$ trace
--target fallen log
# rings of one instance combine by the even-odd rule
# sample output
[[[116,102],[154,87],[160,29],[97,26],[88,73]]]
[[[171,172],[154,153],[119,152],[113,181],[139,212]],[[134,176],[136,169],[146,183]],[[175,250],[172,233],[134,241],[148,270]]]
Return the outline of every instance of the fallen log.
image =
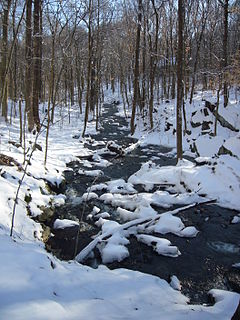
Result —
[[[111,237],[115,232],[124,231],[136,226],[140,225],[144,225],[144,227],[148,227],[153,224],[157,222],[161,217],[163,214],[167,213],[174,214],[174,215],[182,211],[186,210],[190,208],[193,208],[199,205],[215,203],[217,201],[212,199],[206,201],[198,202],[182,207],[156,215],[154,218],[140,218],[123,224],[117,227],[110,231],[106,231],[105,233],[101,233],[82,250],[76,255],[75,260],[80,263],[83,262],[100,242],[105,241]]]

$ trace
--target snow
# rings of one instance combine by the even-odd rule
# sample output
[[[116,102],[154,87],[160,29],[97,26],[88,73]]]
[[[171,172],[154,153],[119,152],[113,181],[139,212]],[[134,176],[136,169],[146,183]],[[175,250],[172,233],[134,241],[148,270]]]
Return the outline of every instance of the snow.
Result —
[[[85,170],[79,169],[78,172],[80,174],[88,176],[97,177],[103,175],[103,171],[99,170],[94,170],[88,171],[90,170]]]
[[[202,157],[208,157],[217,154],[220,148],[223,144],[224,143],[224,139],[223,138],[218,136],[214,137],[203,135],[204,136],[200,136],[195,142],[198,152]]]
[[[174,275],[172,276],[171,277],[170,286],[175,290],[181,291],[181,284],[178,278]]]
[[[96,193],[92,192],[87,192],[82,195],[82,200],[85,201],[90,201],[92,199],[97,199],[98,197],[98,195]]]
[[[61,219],[56,219],[53,226],[54,229],[62,229],[70,227],[77,226],[79,225],[78,222],[71,220],[65,219],[59,220]]]
[[[163,167],[154,165],[150,162],[145,163],[140,170],[131,176],[128,180],[131,184],[156,185],[173,185],[169,190],[182,194],[187,191],[195,193],[195,195],[206,195],[210,199],[216,199],[219,204],[225,207],[239,210],[240,206],[239,190],[240,168],[239,161],[233,157],[227,155],[223,155],[215,159],[215,165],[198,166],[191,161],[185,160],[179,163],[178,166],[165,166]]]
[[[96,214],[94,217],[98,219],[99,218],[104,218],[102,219],[106,218],[104,219],[109,218],[110,218],[110,214],[108,212],[104,212],[102,213]]]
[[[231,222],[231,223],[235,224],[240,223],[240,215],[236,215],[238,216],[234,216]]]
[[[158,254],[171,257],[176,257],[180,255],[181,254],[177,247],[176,246],[172,246],[170,241],[166,239],[160,238],[158,238],[154,236],[146,235],[142,235],[142,234],[136,236],[138,241],[143,242],[143,243],[153,247],[154,251],[156,251]]]
[[[9,237],[14,202],[19,182],[23,174],[16,166],[10,167],[0,166],[0,254],[1,258],[0,271],[0,319],[24,320],[87,319],[91,320],[116,319],[134,319],[201,320],[221,320],[230,319],[238,304],[240,297],[238,293],[214,289],[210,291],[216,302],[213,306],[195,305],[188,304],[188,298],[179,292],[181,285],[176,277],[172,276],[170,285],[165,281],[157,277],[124,269],[110,270],[101,264],[96,270],[85,266],[75,261],[62,262],[45,250],[42,240],[42,226],[28,215],[36,217],[42,214],[42,207],[58,207],[66,201],[65,195],[50,194],[46,181],[58,187],[63,181],[63,172],[66,168],[66,163],[72,161],[81,162],[85,168],[90,169],[96,166],[104,168],[112,164],[101,157],[101,150],[95,153],[84,146],[85,141],[93,146],[106,146],[103,141],[98,143],[94,140],[69,138],[80,134],[76,128],[82,128],[83,116],[78,117],[78,106],[71,107],[72,119],[70,125],[64,114],[68,111],[63,109],[63,122],[56,108],[56,121],[50,130],[47,165],[44,167],[44,153],[37,149],[33,154],[20,190],[17,203],[13,237]],[[85,252],[98,246],[103,263],[122,260],[129,256],[127,247],[129,235],[135,235],[138,240],[152,247],[157,253],[169,256],[175,259],[180,253],[177,247],[162,236],[170,232],[182,237],[195,237],[199,231],[193,226],[186,226],[173,210],[159,215],[150,205],[156,205],[162,208],[169,208],[173,205],[189,205],[203,200],[203,195],[210,199],[216,199],[219,205],[239,210],[239,179],[240,175],[239,156],[239,136],[218,124],[219,134],[216,138],[203,138],[199,128],[192,129],[192,135],[184,138],[184,150],[191,155],[190,145],[195,141],[200,156],[208,158],[208,164],[201,165],[187,160],[179,162],[177,166],[160,167],[151,162],[145,163],[140,170],[131,176],[128,180],[118,179],[94,186],[80,198],[73,194],[71,200],[78,203],[92,199],[112,204],[116,209],[122,224],[108,220],[110,214],[94,206],[91,216],[98,218],[101,234],[95,238]],[[173,101],[158,108],[156,129],[149,133],[143,130],[142,121],[138,119],[135,137],[139,138],[138,142],[130,146],[127,152],[132,152],[136,147],[149,144],[161,144],[173,148],[169,155],[175,154],[175,136],[173,132],[175,124]],[[8,140],[19,141],[18,119],[13,119],[13,123],[6,126],[1,118],[0,126],[1,136],[1,153],[11,156],[22,165],[24,156],[23,149],[9,144]],[[220,108],[219,112],[234,126],[239,129],[239,105],[232,102],[230,96],[230,105],[227,109]],[[190,120],[191,112],[203,107],[202,96],[195,96],[193,106],[186,105],[187,116]],[[76,221],[56,219],[54,228],[62,228],[77,225]],[[26,131],[27,159],[36,137]],[[227,244],[217,244],[217,249],[235,252],[238,249]],[[217,156],[221,144],[233,154]],[[168,121],[174,125],[165,133],[163,117],[168,117]],[[84,174],[89,174],[96,178],[102,170],[83,170]],[[146,192],[136,194],[135,184],[144,184]],[[143,233],[144,225],[146,230],[160,232],[162,238]],[[87,134],[95,133],[95,122],[88,122]],[[147,192],[157,185],[166,185],[165,191]],[[45,148],[45,131],[39,137],[37,143]],[[107,193],[99,197],[94,191],[106,189]],[[92,156],[93,161],[79,160],[78,156],[87,157]],[[239,222],[237,215],[232,218],[232,223]],[[210,99],[210,93],[206,93],[204,97]],[[115,96],[108,101],[117,100]],[[123,113],[119,106],[119,114]],[[234,266],[239,268],[239,263]]]
[[[105,183],[95,184],[88,188],[88,190],[94,191],[101,190],[106,190],[110,192],[110,193],[114,193],[125,194],[134,193],[138,192],[134,189],[132,184],[128,182],[127,182],[123,179],[115,179],[117,180],[112,180]]]
[[[168,233],[172,233],[182,237],[194,237],[197,235],[198,231],[194,226],[186,227],[185,226],[180,218],[173,215],[174,214],[168,213],[163,213],[160,218],[158,222],[156,223],[154,227],[149,228],[149,230],[159,233],[164,234]]]
[[[223,146],[239,159],[240,159],[240,135],[237,135],[237,136],[229,138],[223,145]]]
[[[129,256],[129,253],[126,247],[122,245],[108,242],[100,251],[101,252],[102,262],[105,263],[110,263],[117,260],[119,262],[123,260]]]

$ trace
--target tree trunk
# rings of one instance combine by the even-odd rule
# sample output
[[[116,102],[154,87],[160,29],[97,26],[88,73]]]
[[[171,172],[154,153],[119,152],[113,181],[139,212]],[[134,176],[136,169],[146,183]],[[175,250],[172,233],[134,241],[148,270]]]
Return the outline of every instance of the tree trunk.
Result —
[[[177,61],[177,110],[176,115],[177,113],[176,122],[177,146],[177,159],[182,159],[182,116],[183,94],[183,40],[184,18],[184,6],[183,1],[185,0],[178,0],[178,40]]]
[[[228,63],[228,14],[229,0],[225,0],[224,5],[224,26],[223,45],[223,70],[224,74],[226,74]],[[224,106],[225,108],[228,104],[228,86],[226,78],[226,76],[224,76],[223,90],[224,96]]]
[[[159,22],[158,13],[155,5],[155,1],[151,0],[154,11],[155,19],[155,32],[154,47],[151,40],[151,36],[149,34],[150,46],[150,92],[149,107],[150,127],[152,130],[153,126],[153,111],[154,91],[154,85],[155,79],[156,67],[157,63],[156,62],[158,47],[158,42]]]
[[[38,132],[40,129],[39,106],[39,99],[41,83],[40,76],[41,63],[40,54],[41,35],[40,34],[40,16],[41,4],[41,0],[34,0],[34,21],[33,42],[33,86],[32,90],[33,94],[32,99],[32,106],[34,122]]]
[[[138,16],[137,31],[136,36],[135,55],[135,59],[134,78],[134,90],[132,106],[132,112],[130,124],[131,132],[132,136],[133,135],[135,131],[135,121],[136,107],[139,102],[139,65],[140,45],[140,34],[141,30],[142,12],[142,0],[138,0]]]
[[[32,61],[32,0],[27,0],[26,19],[26,30],[25,51],[26,67],[25,74],[25,111],[27,114],[28,125],[28,129],[30,132],[32,131],[34,126],[34,122],[32,106],[32,71],[31,67]]]
[[[1,99],[2,115],[5,119],[6,122],[8,119],[8,78],[7,71],[8,49],[8,31],[9,15],[11,4],[11,0],[6,0],[8,1],[3,1],[3,14],[2,35],[2,50],[0,75],[1,77]]]
[[[87,126],[89,110],[90,96],[90,90],[91,72],[92,54],[92,43],[91,24],[92,6],[92,0],[89,0],[89,10],[88,29],[88,59],[87,78],[87,83],[86,102],[85,112],[84,123],[84,128],[82,133],[82,137],[86,136],[85,135],[86,130]]]

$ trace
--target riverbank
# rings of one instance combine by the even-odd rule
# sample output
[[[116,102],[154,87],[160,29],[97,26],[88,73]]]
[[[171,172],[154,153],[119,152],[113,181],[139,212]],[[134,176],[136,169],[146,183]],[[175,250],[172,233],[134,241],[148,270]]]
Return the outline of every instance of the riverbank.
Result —
[[[46,252],[41,241],[41,226],[27,216],[27,212],[31,212],[32,216],[40,214],[40,206],[49,204],[57,206],[62,205],[66,199],[64,195],[50,195],[45,183],[46,179],[57,185],[62,181],[62,173],[65,169],[67,162],[78,160],[77,156],[92,156],[91,152],[84,147],[84,141],[72,137],[79,136],[79,129],[82,125],[82,120],[78,118],[77,114],[70,125],[65,122],[62,126],[60,120],[51,131],[47,169],[43,167],[44,156],[42,151],[36,149],[28,169],[28,174],[21,187],[16,213],[13,238],[9,238],[13,205],[17,186],[22,174],[16,166],[11,167],[1,166],[0,186],[1,190],[1,226],[0,230],[1,244],[0,248],[2,263],[0,267],[0,295],[1,299],[0,308],[0,319],[32,319],[33,311],[35,319],[143,319],[147,317],[154,319],[230,319],[236,308],[239,300],[239,295],[230,291],[215,290],[211,291],[216,303],[209,307],[201,305],[188,305],[188,299],[178,291],[173,289],[167,282],[156,277],[137,272],[121,269],[112,271],[101,265],[96,271],[80,264],[75,261],[63,262]],[[8,140],[18,140],[18,122],[16,118],[15,124],[7,127],[1,122],[1,152],[22,163],[23,155],[22,149],[12,145]],[[94,122],[89,127],[89,133],[94,133]],[[37,142],[44,147],[44,136]],[[29,136],[28,141],[34,141],[34,137]],[[106,162],[98,158],[103,166]],[[31,200],[27,201],[26,193]]]

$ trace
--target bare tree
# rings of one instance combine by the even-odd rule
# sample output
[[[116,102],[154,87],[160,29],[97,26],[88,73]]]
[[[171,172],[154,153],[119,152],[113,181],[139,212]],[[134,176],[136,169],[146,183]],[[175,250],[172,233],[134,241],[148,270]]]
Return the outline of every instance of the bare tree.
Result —
[[[34,20],[33,41],[33,77],[32,98],[32,106],[34,122],[38,132],[40,129],[39,106],[39,100],[41,84],[40,74],[41,64],[41,60],[40,51],[42,38],[40,32],[40,16],[42,8],[41,4],[42,0],[34,0]]]
[[[140,46],[140,34],[141,30],[142,14],[142,0],[138,0],[138,6],[137,25],[136,38],[135,53],[135,57],[134,76],[134,85],[133,83],[134,89],[132,105],[132,112],[130,126],[131,130],[131,134],[133,135],[135,131],[135,121],[136,107],[139,102],[139,66]]]
[[[34,126],[33,112],[32,105],[32,51],[32,0],[27,0],[26,5],[27,6],[26,11],[26,21],[25,52],[26,66],[25,75],[25,110],[27,114],[28,126],[28,130],[31,131],[33,130]]]
[[[183,94],[183,41],[184,19],[184,0],[178,0],[178,40],[177,61],[177,92],[176,123],[177,145],[177,159],[182,159],[182,116]]]
[[[5,119],[7,122],[8,116],[8,81],[7,67],[8,57],[8,33],[9,15],[11,4],[11,0],[5,0],[2,5],[3,7],[3,13],[2,34],[2,52],[0,68],[1,86],[1,95],[0,97],[1,99],[2,115]]]

